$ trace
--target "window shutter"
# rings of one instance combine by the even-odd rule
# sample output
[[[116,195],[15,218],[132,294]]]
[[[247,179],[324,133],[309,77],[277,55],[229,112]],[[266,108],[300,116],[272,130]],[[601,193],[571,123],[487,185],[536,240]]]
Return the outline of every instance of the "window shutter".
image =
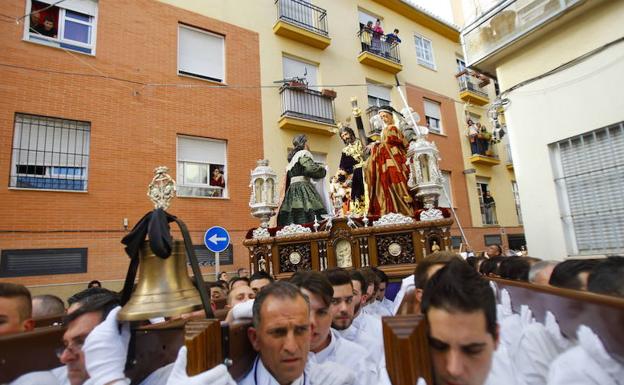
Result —
[[[624,221],[624,201],[621,197],[624,186],[624,124],[620,123],[615,125],[590,132],[552,144],[551,149],[560,163],[560,167],[554,167],[555,180],[562,203],[562,218],[566,226],[571,226],[576,242],[570,249],[581,254],[611,253],[624,251],[624,231],[622,225]]]
[[[58,7],[89,15],[91,16],[95,16],[97,12],[98,2],[94,0],[65,0],[61,2],[57,0],[38,0],[39,2],[51,5],[58,3]]]
[[[441,117],[440,104],[436,102],[424,99],[424,105],[425,115],[431,117],[441,120]]]
[[[367,90],[368,96],[370,96],[381,99],[390,101],[391,99],[391,89],[387,87],[371,83],[367,83]]]
[[[215,164],[224,164],[226,157],[226,142],[222,141],[210,140],[201,138],[197,138],[178,136],[178,160],[181,161],[197,162]]]
[[[179,26],[178,57],[178,67],[180,72],[185,74],[198,76],[221,82],[224,80],[224,37],[184,26]]]

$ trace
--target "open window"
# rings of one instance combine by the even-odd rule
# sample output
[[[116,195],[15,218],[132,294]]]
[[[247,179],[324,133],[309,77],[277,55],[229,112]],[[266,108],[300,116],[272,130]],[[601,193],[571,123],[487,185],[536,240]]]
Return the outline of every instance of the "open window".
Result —
[[[178,196],[223,198],[228,196],[227,191],[227,184],[226,141],[188,136],[178,136],[177,143],[177,170],[178,192]]]
[[[51,46],[68,49],[89,54],[95,54],[96,21],[98,3],[94,0],[65,0],[61,2],[50,0],[29,0],[27,4],[27,11],[29,15],[25,23],[25,40]]]

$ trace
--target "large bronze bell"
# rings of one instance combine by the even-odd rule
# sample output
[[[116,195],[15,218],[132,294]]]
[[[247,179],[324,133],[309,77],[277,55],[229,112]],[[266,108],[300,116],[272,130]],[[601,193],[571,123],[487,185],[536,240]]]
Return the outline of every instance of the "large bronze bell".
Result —
[[[151,318],[173,316],[194,311],[202,308],[202,302],[198,291],[193,285],[187,273],[187,259],[183,241],[174,241],[172,253],[168,258],[160,258],[153,253],[149,246],[149,242],[145,241],[141,247],[139,259],[139,280],[129,300],[118,314],[118,321],[132,321],[147,320]]]

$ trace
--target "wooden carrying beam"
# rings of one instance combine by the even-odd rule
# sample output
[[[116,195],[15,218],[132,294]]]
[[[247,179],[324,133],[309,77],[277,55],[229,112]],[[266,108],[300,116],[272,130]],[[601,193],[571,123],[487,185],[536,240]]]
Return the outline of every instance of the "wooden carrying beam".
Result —
[[[497,284],[499,290],[506,289],[510,294],[512,309],[519,314],[521,305],[528,305],[533,315],[538,322],[544,322],[546,311],[550,311],[556,317],[563,335],[568,337],[575,338],[578,327],[582,324],[591,328],[600,338],[607,351],[613,356],[624,357],[624,335],[621,330],[624,323],[624,299],[582,291],[571,290],[549,286],[538,285],[517,281],[489,278]]]
[[[427,335],[427,324],[421,315],[410,314],[398,316],[382,318],[385,355],[388,374],[393,385],[415,385],[419,377],[424,378],[428,384],[433,384],[433,374]]]
[[[62,338],[65,328],[60,326],[54,326],[34,330],[34,331],[8,335],[0,337],[0,383],[9,383],[25,373],[36,371],[48,370],[62,365],[56,355],[55,350],[63,346],[62,342]]]

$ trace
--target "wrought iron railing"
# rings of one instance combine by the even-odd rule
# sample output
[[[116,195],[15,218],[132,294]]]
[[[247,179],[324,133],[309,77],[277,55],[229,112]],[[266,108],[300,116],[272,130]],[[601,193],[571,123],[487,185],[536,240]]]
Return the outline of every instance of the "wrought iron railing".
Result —
[[[485,204],[481,201],[480,205],[482,220],[482,225],[494,225],[498,224],[497,217],[496,208],[496,204]]]
[[[278,19],[311,31],[324,36],[328,36],[327,23],[327,14],[326,10],[303,0],[274,0],[277,7],[277,13]]]
[[[377,33],[365,27],[363,27],[358,33],[361,45],[361,52],[368,52],[397,63],[401,64],[399,49],[399,45],[397,41],[391,37],[390,38],[386,35]]]
[[[485,97],[487,98],[488,96],[487,92],[483,88],[479,86],[480,80],[473,76],[468,74],[464,74],[457,78],[459,84],[460,92],[466,91],[470,91]]]
[[[284,85],[280,90],[282,110],[282,116],[288,116],[306,119],[320,122],[328,124],[335,124],[333,98],[330,96],[326,96],[321,92],[302,86],[298,86]]]
[[[466,140],[470,141],[472,155],[479,155],[497,159],[499,159],[499,156],[496,142],[492,141],[492,136],[490,131],[483,132],[478,128],[479,134],[474,138],[470,138],[469,131]]]

